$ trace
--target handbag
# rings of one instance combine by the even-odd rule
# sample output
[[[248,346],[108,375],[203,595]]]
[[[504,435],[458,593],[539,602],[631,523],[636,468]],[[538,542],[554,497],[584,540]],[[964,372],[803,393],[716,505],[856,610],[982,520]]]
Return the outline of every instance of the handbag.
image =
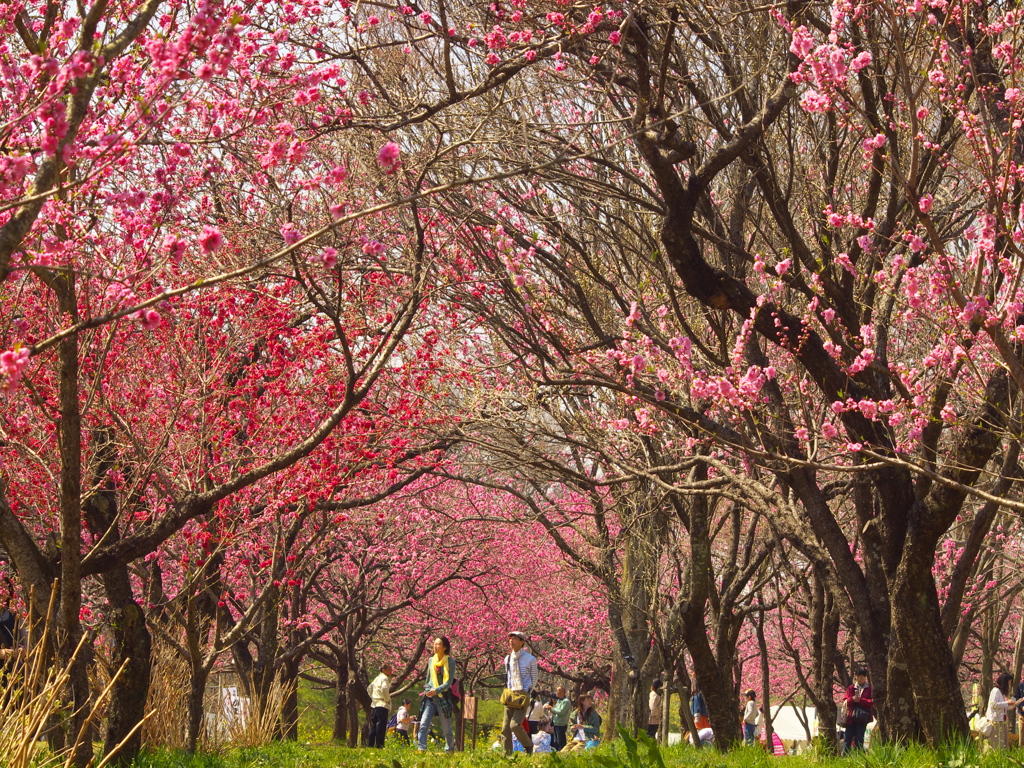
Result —
[[[871,722],[873,718],[869,709],[854,703],[847,717],[847,725],[866,725]]]
[[[994,724],[988,717],[980,717],[977,722],[977,727],[976,729],[978,733],[987,738],[992,738],[995,734],[996,729]]]
[[[500,703],[504,706],[510,709],[525,709],[530,701],[529,696],[527,692],[523,691],[515,691],[506,687],[500,697]]]

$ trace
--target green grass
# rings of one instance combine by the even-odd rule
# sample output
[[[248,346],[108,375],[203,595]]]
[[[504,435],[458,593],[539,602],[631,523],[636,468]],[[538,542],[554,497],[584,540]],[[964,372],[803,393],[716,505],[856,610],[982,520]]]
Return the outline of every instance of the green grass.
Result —
[[[1024,752],[980,753],[971,745],[948,747],[935,751],[915,745],[907,748],[885,745],[845,758],[805,755],[790,757],[772,757],[759,748],[741,748],[724,756],[711,749],[698,750],[682,745],[660,750],[644,737],[639,742],[624,737],[587,752],[568,755],[517,755],[513,762],[523,766],[544,766],[574,768],[747,768],[928,768],[1024,768]],[[434,748],[425,755],[418,754],[413,747],[390,744],[383,750],[357,749],[329,745],[296,743],[277,743],[266,748],[228,751],[217,755],[188,756],[168,753],[145,755],[136,760],[135,768],[399,768],[497,768],[511,765],[500,752],[479,743],[478,749],[448,756]]]

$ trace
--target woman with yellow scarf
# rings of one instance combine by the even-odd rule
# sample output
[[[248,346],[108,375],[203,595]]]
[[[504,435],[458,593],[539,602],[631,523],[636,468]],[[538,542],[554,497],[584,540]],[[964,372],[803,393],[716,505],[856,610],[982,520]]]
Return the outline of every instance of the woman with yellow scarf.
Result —
[[[452,727],[452,715],[454,711],[454,701],[448,692],[455,678],[455,662],[450,655],[451,644],[447,637],[439,636],[434,641],[434,655],[428,660],[418,736],[418,751],[425,752],[427,748],[427,739],[434,714],[439,718],[446,742],[446,753],[454,753],[455,745]]]

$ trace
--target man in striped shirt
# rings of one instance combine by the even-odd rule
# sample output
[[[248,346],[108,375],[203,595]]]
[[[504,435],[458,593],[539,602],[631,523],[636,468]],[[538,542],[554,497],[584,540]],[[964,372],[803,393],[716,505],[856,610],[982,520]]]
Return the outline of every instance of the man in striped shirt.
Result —
[[[505,687],[511,691],[528,694],[538,681],[539,673],[536,658],[525,649],[526,634],[522,632],[514,631],[509,633],[510,653],[504,660],[507,678]],[[502,730],[505,754],[510,757],[513,752],[512,738],[514,734],[527,753],[532,753],[532,740],[522,726],[529,700],[528,695],[523,697],[523,706],[514,708],[505,706]]]

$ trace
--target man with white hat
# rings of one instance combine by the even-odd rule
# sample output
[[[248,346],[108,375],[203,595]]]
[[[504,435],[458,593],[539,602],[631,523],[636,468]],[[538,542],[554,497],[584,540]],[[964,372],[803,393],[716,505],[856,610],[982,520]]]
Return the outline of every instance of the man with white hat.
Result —
[[[530,691],[538,681],[539,673],[536,658],[525,649],[526,635],[520,631],[511,631],[509,635],[510,652],[504,659],[506,674],[506,687],[501,699],[504,709],[502,731],[504,751],[507,756],[511,756],[513,752],[513,733],[527,753],[532,753],[532,740],[522,726],[529,700]]]

